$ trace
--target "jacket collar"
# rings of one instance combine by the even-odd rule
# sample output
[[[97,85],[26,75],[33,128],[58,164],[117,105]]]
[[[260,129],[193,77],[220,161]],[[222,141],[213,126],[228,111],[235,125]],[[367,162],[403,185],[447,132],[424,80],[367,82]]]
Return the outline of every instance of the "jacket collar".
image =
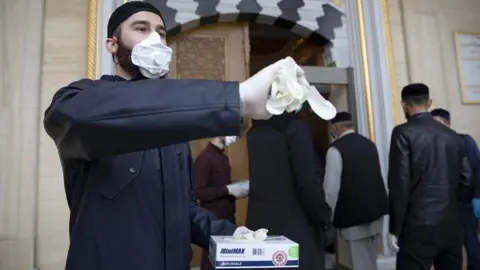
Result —
[[[432,118],[431,114],[428,112],[422,112],[420,113],[419,113],[412,115],[408,118],[409,122],[410,120],[419,119],[423,119]]]
[[[355,130],[351,129],[349,130],[348,130],[342,133],[338,136],[338,140],[339,139],[349,134],[355,133]]]
[[[127,80],[122,77],[115,75],[102,75],[100,79],[101,80],[109,81],[112,82],[116,82],[125,81]]]
[[[216,152],[222,154],[224,150],[215,145],[210,142],[209,142],[207,147]]]
[[[104,80],[112,82],[117,82],[126,81],[126,79],[120,76],[116,75],[102,75],[100,79],[100,80]],[[143,76],[140,76],[131,80],[135,81],[138,80],[142,80],[147,79],[147,78]],[[168,78],[167,77],[168,74],[164,76],[159,78],[160,79]]]

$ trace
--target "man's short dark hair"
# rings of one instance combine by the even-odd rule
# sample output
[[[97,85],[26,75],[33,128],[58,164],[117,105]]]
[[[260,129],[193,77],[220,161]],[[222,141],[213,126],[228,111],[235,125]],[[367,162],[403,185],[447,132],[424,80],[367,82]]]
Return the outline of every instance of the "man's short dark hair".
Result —
[[[112,35],[112,39],[114,36],[117,40],[117,42],[119,38],[120,40],[121,30],[121,26],[119,26],[113,31]]]
[[[429,97],[429,90],[428,86],[422,83],[413,83],[408,85],[407,85],[403,88],[401,93],[402,101],[404,101],[407,105],[414,106],[420,106],[425,105],[428,103]]]
[[[118,26],[113,32],[111,37],[116,39],[116,41],[117,45],[120,41],[121,37],[121,26]],[[112,59],[115,63],[115,54],[112,54]]]
[[[414,96],[416,97],[412,97],[404,98],[403,100],[407,105],[412,106],[423,106],[427,105],[429,100],[429,96]]]

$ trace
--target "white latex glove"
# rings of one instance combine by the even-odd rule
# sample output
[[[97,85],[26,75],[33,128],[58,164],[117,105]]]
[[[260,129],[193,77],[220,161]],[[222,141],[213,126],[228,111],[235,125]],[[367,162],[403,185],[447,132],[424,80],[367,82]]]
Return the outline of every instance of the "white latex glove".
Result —
[[[243,236],[248,234],[253,233],[253,231],[249,229],[244,226],[240,226],[234,231],[233,236],[233,237],[237,238],[241,238]]]
[[[260,229],[254,232],[251,230],[243,226],[239,226],[235,231],[233,235],[234,238],[242,240],[257,241],[264,241],[267,237],[268,230],[266,229]]]
[[[225,144],[226,146],[230,146],[236,142],[237,137],[235,136],[226,136],[225,139]]]
[[[248,182],[237,182],[226,186],[228,190],[230,196],[231,195],[238,199],[244,198],[244,197],[248,196],[249,190],[249,186]]]
[[[241,186],[245,189],[246,194],[248,195],[249,191],[249,183],[250,183],[249,179],[246,179],[238,181],[235,183]]]
[[[307,101],[314,112],[323,119],[329,120],[336,116],[336,108],[329,101],[325,100],[316,88],[308,83],[303,72],[298,72],[299,67],[293,59],[288,57],[278,66],[272,85],[271,93],[266,105],[267,111],[274,115],[279,115],[285,112],[285,111],[289,113],[300,110],[304,102]]]
[[[313,112],[321,118],[325,120],[329,120],[333,119],[336,115],[337,111],[334,105],[330,101],[326,100],[314,86],[310,86],[304,75],[299,75],[298,80],[299,84],[309,88],[310,92],[309,92],[307,100]]]
[[[240,84],[239,89],[241,102],[242,116],[258,120],[265,120],[270,118],[273,115],[267,111],[266,106],[267,100],[269,97],[272,84],[278,69],[280,68],[287,59],[282,59],[266,67],[245,81]],[[297,73],[303,75],[304,71],[296,64]]]
[[[394,252],[398,252],[399,250],[397,237],[391,234],[388,234],[387,237],[387,242],[389,246]]]

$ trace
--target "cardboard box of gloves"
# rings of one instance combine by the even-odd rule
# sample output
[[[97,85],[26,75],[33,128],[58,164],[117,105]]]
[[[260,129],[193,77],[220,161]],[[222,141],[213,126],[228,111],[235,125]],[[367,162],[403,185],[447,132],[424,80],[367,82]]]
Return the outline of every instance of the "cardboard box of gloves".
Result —
[[[267,236],[263,241],[239,239],[232,236],[212,236],[210,240],[209,251],[209,256],[212,263],[216,269],[238,269],[261,268],[297,268],[299,265],[299,245],[284,236]]]

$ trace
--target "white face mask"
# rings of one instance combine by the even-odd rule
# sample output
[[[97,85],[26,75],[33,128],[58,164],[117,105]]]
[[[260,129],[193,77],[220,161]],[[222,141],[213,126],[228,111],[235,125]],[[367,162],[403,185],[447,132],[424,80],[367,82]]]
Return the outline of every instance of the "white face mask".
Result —
[[[131,55],[131,59],[133,64],[139,67],[140,73],[147,78],[153,79],[162,77],[168,73],[172,55],[172,49],[165,45],[163,43],[160,36],[157,32],[153,32],[150,36],[133,47]]]
[[[228,146],[229,146],[235,143],[236,139],[236,136],[226,136],[225,139],[225,145]]]

